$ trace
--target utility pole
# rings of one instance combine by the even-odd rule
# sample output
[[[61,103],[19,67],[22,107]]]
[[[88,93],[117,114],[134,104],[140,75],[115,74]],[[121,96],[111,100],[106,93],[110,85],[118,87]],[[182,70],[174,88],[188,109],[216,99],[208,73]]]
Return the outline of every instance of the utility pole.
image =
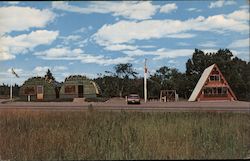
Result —
[[[12,85],[12,74],[16,76],[18,79],[19,77],[16,72],[15,72],[13,68],[11,68],[11,74],[12,72],[11,76],[10,80],[11,78],[10,83],[10,100],[12,101],[13,96]]]
[[[12,76],[11,74],[10,83],[10,99],[12,102]]]
[[[144,98],[145,104],[147,101],[147,68],[146,63],[147,59],[145,59],[144,68]]]

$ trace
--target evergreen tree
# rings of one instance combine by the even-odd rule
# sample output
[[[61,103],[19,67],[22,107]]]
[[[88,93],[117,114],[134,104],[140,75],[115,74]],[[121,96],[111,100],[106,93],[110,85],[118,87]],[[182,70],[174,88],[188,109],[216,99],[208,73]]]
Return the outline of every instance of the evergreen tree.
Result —
[[[55,79],[52,74],[50,70],[48,69],[45,76],[44,75],[45,79],[49,81],[49,80],[53,80],[54,82]]]

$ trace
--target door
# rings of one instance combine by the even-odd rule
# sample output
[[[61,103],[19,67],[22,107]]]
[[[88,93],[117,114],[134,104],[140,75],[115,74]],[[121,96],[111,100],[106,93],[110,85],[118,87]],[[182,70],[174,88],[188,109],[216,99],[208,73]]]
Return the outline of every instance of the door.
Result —
[[[78,96],[79,98],[83,98],[84,96],[84,89],[83,85],[78,85]]]
[[[43,86],[42,85],[38,85],[37,88],[37,98],[38,100],[42,100],[43,98],[43,92],[44,94]]]
[[[60,87],[56,87],[55,90],[57,100],[59,97],[60,91]]]

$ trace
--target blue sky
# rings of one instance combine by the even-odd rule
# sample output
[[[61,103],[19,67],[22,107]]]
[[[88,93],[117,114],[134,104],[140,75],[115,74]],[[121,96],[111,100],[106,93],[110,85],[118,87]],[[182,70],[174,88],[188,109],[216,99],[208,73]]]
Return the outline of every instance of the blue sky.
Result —
[[[43,2],[0,2],[0,31],[1,35],[0,46],[0,84],[4,83],[8,84],[11,76],[10,69],[12,66],[21,77],[13,79],[15,83],[21,84],[28,78],[34,76],[44,76],[47,69],[51,69],[57,80],[63,81],[65,77],[71,74],[81,74],[93,78],[107,70],[113,70],[114,65],[121,63],[132,63],[136,71],[143,76],[143,61],[147,57],[150,75],[162,66],[175,67],[184,73],[186,60],[191,57],[195,48],[208,52],[216,51],[221,48],[228,48],[232,51],[234,55],[243,59],[249,61],[249,4],[248,0],[230,1],[146,1],[142,2],[132,1],[117,2],[113,1],[63,2],[55,2],[51,1]]]

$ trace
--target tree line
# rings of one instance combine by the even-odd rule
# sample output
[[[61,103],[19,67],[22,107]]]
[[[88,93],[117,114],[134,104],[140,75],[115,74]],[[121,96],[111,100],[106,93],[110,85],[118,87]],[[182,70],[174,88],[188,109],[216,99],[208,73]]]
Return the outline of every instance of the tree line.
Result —
[[[158,68],[155,73],[149,76],[148,81],[148,95],[149,99],[160,98],[160,90],[176,90],[180,97],[187,99],[189,98],[199,79],[204,70],[209,66],[215,63],[217,64],[225,78],[228,82],[230,86],[239,100],[250,100],[250,62],[247,62],[241,59],[236,56],[234,57],[232,53],[229,49],[220,49],[216,52],[212,53],[206,53],[196,48],[191,58],[187,60],[186,65],[186,71],[182,73],[178,69],[165,66]],[[131,93],[137,93],[143,98],[143,77],[138,77],[138,73],[133,69],[132,64],[127,63],[125,64],[121,64],[115,65],[113,71],[106,71],[105,74],[99,74],[98,78],[94,79],[101,88],[102,90],[102,95],[105,97],[110,97],[125,96]]]
[[[236,56],[234,57],[232,53],[229,49],[221,49],[216,52],[210,53],[206,53],[199,49],[195,49],[193,54],[191,58],[187,60],[186,65],[186,71],[181,73],[178,69],[166,66],[160,67],[154,74],[150,74],[147,81],[148,89],[148,99],[158,99],[160,96],[160,90],[176,90],[180,98],[188,99],[196,85],[201,75],[205,69],[212,64],[216,63],[232,89],[239,100],[246,100],[250,101],[250,62],[245,61],[241,59]],[[143,77],[139,77],[138,74],[133,67],[132,63],[127,63],[123,64],[118,64],[113,67],[113,71],[107,71],[103,74],[98,74],[98,77],[93,80],[100,86],[102,92],[101,97],[122,97],[126,96],[131,93],[137,93],[143,98],[143,89],[144,84]],[[9,95],[9,87],[3,84],[0,88],[0,95]],[[47,79],[56,80],[49,69],[44,77]],[[19,86],[15,85],[14,91],[14,95],[18,95]]]

